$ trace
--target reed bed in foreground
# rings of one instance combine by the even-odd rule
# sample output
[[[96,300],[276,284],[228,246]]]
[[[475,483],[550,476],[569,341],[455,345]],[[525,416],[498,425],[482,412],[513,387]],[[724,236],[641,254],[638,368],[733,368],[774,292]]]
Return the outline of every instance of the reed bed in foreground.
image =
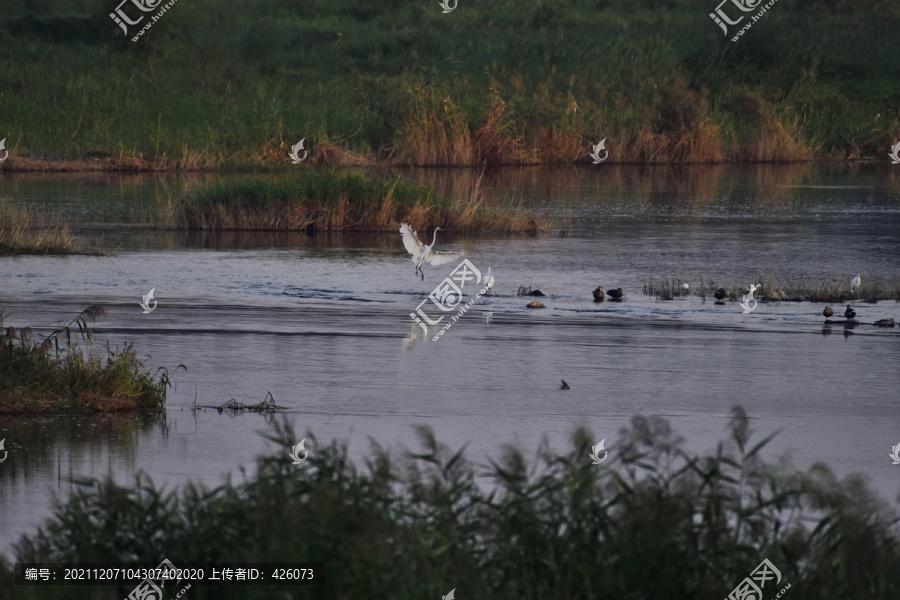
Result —
[[[654,279],[652,271],[643,289],[644,294],[656,297],[663,300],[670,300],[678,296],[696,295],[703,298],[710,297],[721,287],[726,290],[728,300],[738,300],[748,293],[749,284],[761,286],[754,293],[754,299],[765,301],[801,301],[841,303],[886,300],[900,301],[900,279],[889,281],[877,276],[865,275],[858,289],[851,291],[850,284],[852,276],[841,273],[834,275],[821,275],[817,277],[790,277],[776,271],[768,272],[758,271],[755,278],[746,284],[737,284],[733,282],[721,284],[713,280],[702,278],[692,281],[682,278],[679,272],[662,280]],[[682,283],[688,283],[690,287],[687,291],[681,287]]]
[[[91,245],[72,234],[62,215],[58,214],[44,214],[13,205],[7,202],[0,202],[0,255],[21,254],[103,254],[102,242],[98,240]]]
[[[90,306],[66,325],[59,328],[40,343],[36,342],[31,328],[25,327],[19,331],[12,327],[4,328],[2,310],[0,310],[0,414],[82,413],[164,408],[167,390],[171,382],[167,371],[162,368],[154,378],[137,357],[132,344],[128,344],[122,349],[112,349],[107,342],[105,363],[99,356],[81,351],[77,339],[90,343],[91,339],[90,324],[105,314],[101,306]]]
[[[486,206],[480,192],[480,178],[468,198],[456,201],[441,197],[431,188],[421,187],[399,179],[389,180],[329,170],[307,170],[295,178],[264,182],[256,181],[220,184],[205,190],[186,200],[169,222],[169,227],[196,230],[289,231],[396,231],[402,221],[424,230],[438,225],[456,232],[532,232],[549,228],[549,224],[536,215],[517,210]]]
[[[250,587],[197,584],[188,591],[194,600],[381,598],[412,600],[440,597],[455,588],[457,597],[520,600],[724,598],[765,558],[782,573],[780,585],[765,584],[766,599],[789,583],[793,600],[833,600],[894,597],[900,588],[900,547],[895,510],[873,495],[860,475],[839,479],[822,463],[801,472],[786,462],[766,463],[759,453],[775,435],[754,439],[746,413],[737,406],[732,412],[727,439],[707,455],[687,454],[680,439],[662,418],[637,416],[620,432],[605,464],[593,465],[587,454],[596,438],[583,428],[574,431],[569,449],[554,453],[546,442],[525,451],[509,447],[497,458],[477,466],[459,449],[440,444],[429,427],[416,428],[421,446],[398,457],[374,444],[363,466],[349,460],[346,443],[320,444],[312,433],[298,435],[276,419],[270,438],[280,449],[260,459],[243,481],[210,489],[187,483],[181,490],[163,490],[140,474],[132,487],[121,487],[111,480],[80,480],[78,488],[43,527],[14,545],[17,562],[138,562],[156,565],[165,557],[175,563],[324,563],[329,571],[319,586],[271,585]],[[14,586],[11,565],[0,558],[0,594],[13,600],[121,600],[135,586]],[[291,464],[290,447],[302,436],[311,447],[308,460],[300,467]]]

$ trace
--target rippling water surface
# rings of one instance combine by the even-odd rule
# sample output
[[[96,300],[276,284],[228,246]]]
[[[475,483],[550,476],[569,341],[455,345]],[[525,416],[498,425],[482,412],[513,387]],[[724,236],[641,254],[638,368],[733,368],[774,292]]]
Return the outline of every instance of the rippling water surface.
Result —
[[[536,209],[569,229],[535,236],[438,236],[437,248],[462,251],[482,272],[491,266],[497,294],[482,299],[435,343],[408,316],[456,264],[427,268],[425,282],[418,279],[397,235],[187,234],[150,230],[154,207],[222,177],[168,178],[68,177],[0,179],[0,201],[63,210],[83,232],[101,233],[117,254],[106,257],[0,257],[0,290],[7,324],[45,334],[90,304],[104,305],[107,314],[95,327],[95,348],[133,341],[150,368],[184,366],[163,417],[135,416],[0,418],[0,432],[10,456],[0,466],[0,552],[48,516],[54,494],[66,497],[73,477],[112,474],[125,483],[140,469],[170,486],[189,480],[216,484],[273,447],[258,434],[270,427],[265,417],[190,410],[192,404],[218,405],[232,398],[253,404],[271,393],[299,432],[347,440],[354,459],[364,457],[371,441],[390,447],[414,445],[411,425],[428,424],[451,447],[469,443],[468,455],[479,463],[508,443],[531,450],[544,436],[561,449],[575,425],[589,426],[614,454],[616,433],[635,414],[666,416],[692,451],[710,451],[722,437],[731,406],[744,405],[759,436],[781,429],[767,456],[772,460],[785,453],[801,468],[824,460],[841,475],[859,472],[889,499],[900,489],[900,466],[892,466],[887,454],[900,440],[900,329],[873,328],[875,319],[900,317],[900,305],[892,301],[856,305],[861,325],[851,330],[823,324],[821,303],[764,302],[748,315],[734,301],[721,305],[694,295],[667,301],[642,293],[647,280],[678,276],[698,290],[702,283],[745,286],[760,273],[794,281],[876,276],[886,290],[900,282],[900,172],[884,165],[841,167],[799,165],[735,169],[721,167],[506,170],[486,176],[488,202]],[[405,175],[452,195],[467,195],[479,173],[419,170]],[[545,291],[544,310],[529,310],[516,292],[521,284]],[[590,291],[598,285],[626,290],[625,302],[593,303]],[[157,310],[144,316],[137,302],[154,287]]]

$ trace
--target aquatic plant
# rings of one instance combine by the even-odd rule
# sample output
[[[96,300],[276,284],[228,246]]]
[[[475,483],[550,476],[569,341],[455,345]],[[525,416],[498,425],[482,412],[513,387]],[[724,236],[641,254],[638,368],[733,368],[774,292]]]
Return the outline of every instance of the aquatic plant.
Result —
[[[672,279],[654,280],[652,270],[644,287],[644,294],[663,299],[671,299],[675,296],[697,295],[703,298],[714,293],[720,286],[727,290],[727,299],[736,300],[746,294],[750,283],[761,286],[755,293],[755,297],[764,301],[804,301],[841,303],[839,302],[890,300],[900,301],[900,278],[886,286],[882,277],[867,274],[858,290],[850,291],[851,276],[840,272],[835,275],[822,275],[815,277],[802,275],[790,277],[779,270],[764,272],[759,269],[755,279],[745,284],[730,283],[725,285],[701,278],[699,284],[691,286],[690,290],[684,290],[680,287],[681,281],[677,272]]]
[[[796,600],[837,600],[852,597],[887,598],[900,588],[900,548],[895,511],[873,496],[859,475],[840,480],[822,463],[802,473],[785,462],[767,464],[759,455],[775,434],[755,440],[745,411],[735,407],[729,423],[729,436],[709,455],[691,455],[682,450],[683,442],[660,417],[635,416],[610,449],[611,461],[598,467],[587,456],[595,437],[582,428],[572,433],[570,450],[558,454],[540,442],[532,460],[511,446],[479,468],[459,449],[440,444],[427,426],[415,429],[421,447],[396,458],[375,443],[362,468],[352,464],[342,443],[320,444],[311,432],[304,436],[314,446],[302,467],[292,466],[288,450],[299,436],[276,420],[269,439],[279,445],[279,452],[258,459],[255,473],[239,485],[229,482],[212,490],[192,483],[166,492],[140,474],[131,488],[106,480],[85,480],[44,526],[15,544],[17,562],[140,562],[156,565],[165,556],[175,563],[234,562],[320,562],[330,570],[321,587],[195,585],[190,592],[198,600],[279,598],[395,598],[402,600],[437,597],[456,587],[460,596],[504,599],[725,598],[764,557],[777,566]],[[11,565],[0,559],[0,591],[12,600],[125,597],[130,587],[46,586],[38,588],[11,585]]]
[[[23,207],[17,207],[8,202],[0,201],[0,255],[9,254],[102,254],[102,242],[98,240],[94,242],[92,248],[82,239],[73,235],[61,214],[55,213],[49,214],[36,211]]]
[[[467,198],[452,200],[439,196],[432,188],[421,187],[398,178],[393,180],[343,172],[332,169],[318,170],[304,169],[296,176],[286,180],[252,181],[217,184],[186,199],[179,215],[174,216],[169,227],[202,230],[287,231],[399,231],[400,222],[408,222],[414,229],[425,229],[439,226],[457,232],[532,232],[548,227],[538,217],[520,210],[505,210],[495,206],[486,206],[480,192],[480,177]]]
[[[107,341],[105,362],[96,354],[84,351],[78,345],[79,339],[90,344],[92,337],[90,325],[105,313],[101,306],[90,306],[65,325],[61,326],[38,344],[30,327],[18,331],[13,327],[4,328],[3,313],[0,308],[0,414],[20,414],[82,412],[98,412],[143,409],[162,409],[165,405],[166,393],[172,382],[166,369],[160,369],[154,378],[137,357],[132,342],[114,350]]]

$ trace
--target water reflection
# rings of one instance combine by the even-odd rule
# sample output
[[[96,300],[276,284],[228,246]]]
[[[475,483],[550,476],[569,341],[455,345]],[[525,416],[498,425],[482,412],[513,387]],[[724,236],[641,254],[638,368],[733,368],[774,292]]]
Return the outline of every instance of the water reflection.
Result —
[[[94,416],[0,416],[0,439],[6,438],[7,460],[0,464],[0,506],[9,506],[15,496],[30,493],[40,486],[43,493],[72,488],[71,478],[80,474],[111,472],[131,474],[134,470],[141,440],[150,435],[165,437],[168,431],[164,412],[152,414],[105,414]],[[3,512],[0,510],[0,530],[8,530],[3,524]],[[44,489],[52,483],[52,490]]]

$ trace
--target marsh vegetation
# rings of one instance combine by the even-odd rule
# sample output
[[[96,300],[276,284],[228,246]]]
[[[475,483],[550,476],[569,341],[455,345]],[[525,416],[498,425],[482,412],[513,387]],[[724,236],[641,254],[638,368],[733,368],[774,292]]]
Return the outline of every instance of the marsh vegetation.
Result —
[[[766,557],[778,568],[796,600],[836,600],[852,597],[889,598],[900,586],[897,515],[856,476],[840,480],[823,463],[801,472],[786,462],[767,463],[759,456],[774,434],[757,439],[742,408],[733,409],[728,438],[706,455],[688,454],[683,441],[661,418],[635,416],[611,448],[609,462],[593,466],[587,456],[594,439],[586,429],[573,432],[570,449],[558,454],[542,443],[536,451],[507,448],[501,456],[478,467],[459,449],[440,444],[430,428],[417,428],[421,446],[398,457],[375,445],[362,466],[352,464],[342,443],[320,444],[310,432],[304,435],[315,445],[303,467],[292,466],[287,450],[300,436],[278,421],[270,438],[280,451],[258,459],[256,473],[240,483],[229,482],[213,489],[187,484],[180,489],[162,489],[142,475],[128,488],[107,480],[81,480],[75,493],[38,532],[23,537],[16,546],[16,560],[23,562],[137,562],[157,564],[164,557],[178,563],[245,562],[320,562],[330,569],[324,586],[310,587],[195,585],[191,597],[250,600],[290,595],[296,598],[437,598],[456,587],[460,596],[506,599],[697,598],[724,598]],[[0,561],[0,589],[5,597],[18,600],[122,598],[129,586],[13,586],[11,564]]]
[[[135,410],[159,410],[165,407],[166,392],[171,383],[168,371],[160,368],[155,377],[147,370],[130,342],[120,349],[105,345],[106,360],[80,347],[79,341],[89,344],[92,340],[90,325],[105,313],[101,306],[89,306],[69,323],[61,326],[38,344],[31,328],[26,326],[20,330],[5,326],[0,310],[0,414],[83,413]]]

